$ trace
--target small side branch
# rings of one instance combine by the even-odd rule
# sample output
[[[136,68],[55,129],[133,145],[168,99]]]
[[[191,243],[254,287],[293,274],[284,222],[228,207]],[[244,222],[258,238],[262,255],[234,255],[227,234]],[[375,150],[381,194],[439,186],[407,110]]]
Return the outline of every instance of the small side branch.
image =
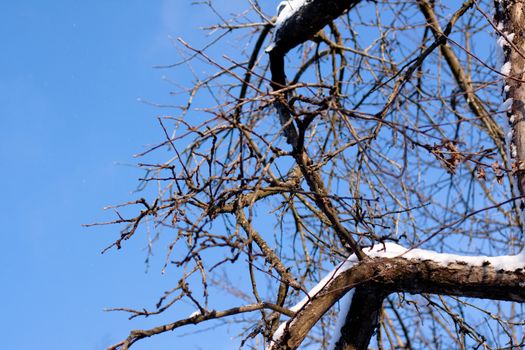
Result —
[[[237,223],[241,226],[251,240],[255,241],[255,242],[259,247],[264,255],[266,259],[271,265],[279,274],[282,280],[293,288],[300,290],[301,288],[300,284],[298,283],[289,271],[282,263],[278,256],[276,254],[268,245],[264,239],[255,231],[250,223],[242,211],[243,210],[237,210],[236,215]]]
[[[287,309],[271,303],[261,303],[259,304],[252,304],[229,309],[221,311],[209,311],[204,314],[200,314],[181,320],[168,324],[146,330],[137,330],[131,331],[130,335],[123,341],[107,348],[107,350],[126,350],[137,341],[159,334],[174,330],[181,327],[192,324],[198,324],[202,322],[214,319],[218,319],[234,315],[266,309],[272,310],[292,317],[294,313]]]

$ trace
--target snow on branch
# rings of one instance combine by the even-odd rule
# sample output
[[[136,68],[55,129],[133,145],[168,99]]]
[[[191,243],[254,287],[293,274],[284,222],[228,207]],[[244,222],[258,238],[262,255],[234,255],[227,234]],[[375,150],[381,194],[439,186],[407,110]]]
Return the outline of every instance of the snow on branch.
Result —
[[[282,24],[303,6],[308,2],[312,0],[285,0],[280,3],[277,8],[277,19],[275,23],[276,30],[279,30]]]
[[[428,293],[525,302],[525,254],[498,256],[468,256],[440,253],[422,249],[408,249],[393,243],[386,243],[362,250],[370,259],[359,262],[354,254],[326,275],[300,302],[290,308],[297,315],[280,325],[267,349],[273,350],[282,348],[293,349],[297,347],[317,321],[332,305],[354,287],[370,281],[391,292]]]
[[[268,52],[276,51],[283,55],[294,47],[302,43],[315,34],[331,21],[337,18],[347,10],[361,1],[359,0],[284,0],[278,6],[277,11],[278,15],[275,24],[274,36],[271,45],[265,50]]]

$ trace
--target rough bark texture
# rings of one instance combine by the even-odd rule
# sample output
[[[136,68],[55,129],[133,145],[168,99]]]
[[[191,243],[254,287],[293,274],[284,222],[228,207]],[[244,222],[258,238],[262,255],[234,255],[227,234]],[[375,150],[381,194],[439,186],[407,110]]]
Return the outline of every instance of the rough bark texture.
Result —
[[[297,349],[311,329],[327,310],[351,288],[372,282],[381,290],[391,292],[404,292],[416,294],[425,293],[525,302],[525,273],[523,269],[518,269],[514,271],[496,270],[489,265],[481,266],[471,266],[466,264],[456,263],[444,266],[432,261],[409,260],[401,258],[388,259],[384,258],[366,260],[339,275],[319,293],[312,298],[289,322],[283,334],[269,349]]]
[[[496,22],[498,23],[503,47],[505,64],[511,64],[510,72],[505,78],[506,87],[505,89],[506,99],[512,99],[512,103],[507,113],[509,118],[510,130],[509,137],[511,156],[513,163],[513,170],[517,177],[517,187],[521,196],[525,195],[525,111],[524,107],[525,99],[525,85],[522,83],[525,79],[525,1],[521,0],[503,1],[496,0]],[[525,209],[523,199],[520,205],[522,210]]]

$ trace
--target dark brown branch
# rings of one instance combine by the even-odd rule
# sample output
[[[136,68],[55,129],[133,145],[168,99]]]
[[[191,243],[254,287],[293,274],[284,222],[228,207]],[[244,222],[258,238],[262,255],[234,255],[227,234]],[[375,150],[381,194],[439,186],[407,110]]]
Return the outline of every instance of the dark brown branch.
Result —
[[[250,240],[251,238],[258,245],[264,255],[266,259],[270,264],[279,274],[282,280],[292,287],[292,288],[300,290],[301,288],[300,284],[296,280],[286,267],[284,266],[279,258],[276,254],[268,245],[264,239],[255,231],[250,223],[242,211],[241,209],[236,212],[236,217],[237,223],[241,226],[248,236]]]
[[[289,51],[295,47],[303,43],[311,38],[320,30],[332,21],[340,16],[346,11],[358,4],[361,0],[312,0],[299,9],[279,27],[275,35],[274,42],[270,52],[278,53],[283,56]]]
[[[350,248],[351,252],[355,253],[359,260],[363,260],[366,256],[356,242],[351,233],[344,227],[339,218],[338,213],[329,198],[328,193],[318,172],[315,168],[311,159],[304,149],[295,152],[294,157],[302,172],[308,185],[314,196],[315,201],[320,210],[325,214],[336,234],[341,242],[347,249]]]
[[[330,0],[314,0],[307,3],[299,9],[278,28],[274,36],[274,39],[268,51],[270,57],[271,81],[271,86],[274,91],[279,91],[287,86],[285,72],[284,57],[288,51],[312,38],[319,31],[325,26],[341,15],[347,10],[358,4],[361,0],[344,0],[340,1]],[[284,91],[277,99],[274,105],[276,109],[288,143],[295,149],[299,146],[299,136],[293,121],[288,104],[288,92]]]

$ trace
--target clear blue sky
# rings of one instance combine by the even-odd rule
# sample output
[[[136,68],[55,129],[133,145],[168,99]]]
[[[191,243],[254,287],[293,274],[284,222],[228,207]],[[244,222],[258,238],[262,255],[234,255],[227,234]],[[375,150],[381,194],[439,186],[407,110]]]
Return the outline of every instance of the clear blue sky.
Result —
[[[135,0],[82,1],[68,0],[36,1],[5,1],[0,12],[0,151],[2,195],[0,203],[2,252],[0,259],[2,314],[0,318],[0,348],[13,350],[34,348],[45,349],[101,349],[122,339],[130,329],[148,327],[186,317],[192,308],[174,310],[164,318],[128,321],[124,314],[102,312],[105,307],[152,307],[161,292],[176,285],[177,276],[161,276],[157,263],[145,274],[145,240],[129,243],[126,250],[101,255],[100,251],[118,234],[118,227],[82,228],[81,224],[111,218],[101,208],[135,198],[130,193],[136,186],[141,172],[132,166],[136,161],[131,156],[163,137],[154,117],[168,112],[138,102],[137,97],[163,103],[173,102],[169,98],[170,85],[160,79],[165,72],[151,66],[176,62],[177,54],[168,37],[182,36],[197,43],[202,42],[194,33],[204,34],[197,29],[212,17],[209,13],[190,5],[191,1],[171,0],[157,1]],[[226,349],[235,348],[238,340],[228,346],[228,327],[221,327],[208,338],[202,334],[197,337],[177,337],[192,330],[188,328],[178,333],[138,343],[136,349],[200,348],[195,345],[197,338],[202,348]],[[181,80],[191,81],[191,77],[176,76]]]

